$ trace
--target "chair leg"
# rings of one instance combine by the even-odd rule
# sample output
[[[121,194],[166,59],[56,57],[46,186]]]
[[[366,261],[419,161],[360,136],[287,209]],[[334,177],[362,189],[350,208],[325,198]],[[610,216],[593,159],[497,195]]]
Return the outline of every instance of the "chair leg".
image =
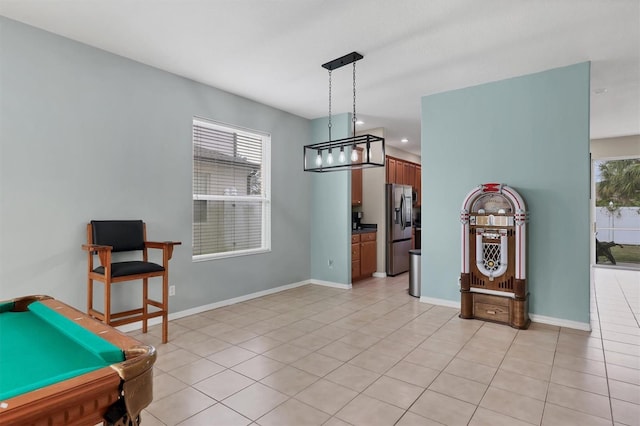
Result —
[[[109,279],[106,279],[104,283],[104,321],[107,325],[111,325],[111,283]]]
[[[148,326],[148,279],[144,277],[143,281],[142,310],[143,310],[142,317],[142,332],[147,334]]]
[[[93,280],[90,278],[88,278],[87,297],[87,314],[92,317],[91,311],[93,308]]]
[[[162,320],[162,342],[166,344],[168,341],[168,272],[165,268],[165,272],[162,277],[163,278],[162,299],[162,313],[163,311]]]

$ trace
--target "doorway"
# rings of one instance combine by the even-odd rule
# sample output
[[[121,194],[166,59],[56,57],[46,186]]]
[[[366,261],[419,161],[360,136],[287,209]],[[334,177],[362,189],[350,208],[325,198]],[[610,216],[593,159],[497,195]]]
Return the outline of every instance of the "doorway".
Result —
[[[602,159],[592,160],[592,184],[593,216],[595,239],[594,255],[595,259],[594,264],[598,266],[640,270],[640,156],[630,158]]]

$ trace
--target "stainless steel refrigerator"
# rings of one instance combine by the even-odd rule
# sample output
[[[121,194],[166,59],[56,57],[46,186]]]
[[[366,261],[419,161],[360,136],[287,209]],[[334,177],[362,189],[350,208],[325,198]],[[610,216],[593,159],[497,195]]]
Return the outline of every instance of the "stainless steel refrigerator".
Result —
[[[411,247],[412,217],[412,187],[407,185],[390,184],[386,184],[386,271],[387,275],[394,276],[409,270],[410,264],[410,258],[409,251]]]

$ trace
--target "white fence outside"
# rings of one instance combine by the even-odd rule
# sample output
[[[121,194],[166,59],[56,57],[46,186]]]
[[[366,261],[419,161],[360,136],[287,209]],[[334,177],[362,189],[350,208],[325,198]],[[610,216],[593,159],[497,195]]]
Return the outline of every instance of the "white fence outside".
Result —
[[[629,244],[640,245],[640,207],[620,207],[612,212],[606,207],[596,207],[596,221],[597,239],[602,242],[605,241],[612,241],[619,244]]]

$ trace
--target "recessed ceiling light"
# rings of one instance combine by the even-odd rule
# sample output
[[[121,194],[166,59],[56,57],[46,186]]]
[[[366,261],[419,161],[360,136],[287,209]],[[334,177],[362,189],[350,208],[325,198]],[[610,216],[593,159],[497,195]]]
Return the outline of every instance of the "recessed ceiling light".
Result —
[[[598,89],[594,89],[593,92],[594,94],[598,95],[606,93],[609,90],[606,88],[596,88]]]
[[[403,143],[408,143],[408,139],[406,138],[402,138],[401,141]]]
[[[358,125],[363,125],[364,123],[365,122],[361,120],[357,120],[355,124]]]

